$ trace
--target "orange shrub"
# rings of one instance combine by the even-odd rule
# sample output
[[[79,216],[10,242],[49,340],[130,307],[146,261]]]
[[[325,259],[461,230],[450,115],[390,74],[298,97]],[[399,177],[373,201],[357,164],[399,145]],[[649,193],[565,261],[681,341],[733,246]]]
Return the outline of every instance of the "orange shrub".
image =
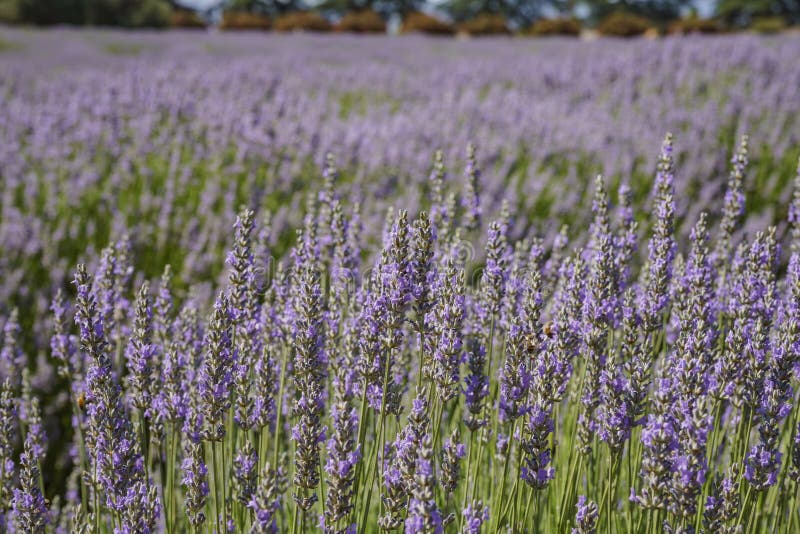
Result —
[[[401,33],[411,33],[415,32],[439,35],[450,35],[454,33],[455,29],[452,25],[437,18],[421,12],[411,12],[405,18],[402,23],[401,28]]]
[[[206,28],[207,24],[196,12],[182,9],[178,9],[171,12],[170,25],[171,27],[180,28]]]
[[[282,32],[300,31],[321,32],[325,32],[330,31],[332,27],[329,21],[317,13],[309,11],[296,11],[282,15],[275,20],[273,26],[275,30]]]
[[[530,28],[527,33],[531,35],[540,36],[579,36],[581,31],[581,24],[577,19],[571,18],[560,18],[556,19],[541,19],[535,22]]]
[[[477,15],[476,17],[459,25],[458,30],[476,36],[485,35],[510,34],[506,19],[503,15],[497,14],[490,14],[486,13]]]
[[[650,22],[646,19],[637,15],[620,11],[612,14],[601,21],[597,28],[598,32],[603,35],[621,37],[630,37],[643,35],[651,26]]]
[[[220,30],[267,30],[271,27],[270,20],[267,16],[253,13],[232,11],[227,11],[223,13]]]
[[[346,13],[336,26],[336,30],[343,32],[366,33],[386,33],[386,23],[378,13],[369,9],[359,11]]]
[[[710,34],[722,32],[722,26],[718,21],[711,19],[703,19],[696,17],[689,17],[672,22],[667,29],[667,33],[672,34]]]

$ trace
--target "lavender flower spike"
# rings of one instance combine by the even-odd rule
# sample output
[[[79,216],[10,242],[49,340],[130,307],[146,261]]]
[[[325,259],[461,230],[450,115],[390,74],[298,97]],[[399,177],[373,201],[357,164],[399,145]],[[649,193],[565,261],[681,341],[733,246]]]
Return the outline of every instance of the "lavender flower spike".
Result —
[[[435,481],[431,437],[427,433],[421,441],[418,452],[409,508],[409,514],[405,522],[405,534],[440,534],[444,532],[441,513],[438,508],[435,501]]]
[[[121,390],[114,377],[102,320],[99,316],[93,295],[89,292],[90,280],[84,265],[80,264],[77,268],[75,280],[77,291],[76,321],[80,330],[81,346],[91,359],[87,373],[87,395],[86,400],[88,416],[87,441],[93,463],[93,483],[98,491],[104,495],[107,507],[124,515],[141,504],[135,497],[142,494],[139,489],[144,483],[143,462],[131,421],[122,404]]]
[[[202,444],[189,438],[186,446],[185,455],[181,467],[183,471],[182,483],[185,491],[185,509],[189,522],[195,529],[199,529],[206,520],[204,510],[207,498],[209,494],[208,471],[203,456]]]
[[[13,387],[17,389],[21,386],[22,378],[22,371],[25,366],[26,358],[20,346],[20,339],[21,331],[19,323],[18,310],[14,308],[7,319],[3,328],[2,347],[0,351],[0,380],[10,379]]]
[[[576,505],[577,510],[575,518],[575,528],[572,529],[572,534],[595,534],[597,526],[597,522],[599,513],[597,503],[587,499],[585,495],[580,495]]]
[[[743,190],[744,173],[748,163],[748,146],[749,140],[747,135],[743,135],[739,146],[731,160],[731,169],[724,201],[724,209],[717,241],[713,256],[715,268],[719,271],[729,259],[731,248],[731,241],[732,235],[744,212],[745,197]]]
[[[39,465],[40,457],[35,450],[37,446],[29,433],[25,441],[24,450],[20,457],[20,471],[19,476],[20,488],[14,490],[14,500],[13,504],[14,516],[14,522],[19,532],[34,533],[45,533],[45,525],[49,522],[47,506],[40,485],[40,470]]]
[[[231,405],[231,393],[234,356],[231,344],[231,325],[228,296],[221,292],[215,303],[205,340],[207,351],[199,375],[199,394],[202,401],[200,405],[204,427],[203,438],[209,441],[221,441],[225,434],[224,418]]]
[[[464,520],[463,528],[461,530],[461,534],[480,534],[482,525],[489,521],[489,510],[488,506],[484,506],[480,500],[475,500],[463,510]]]
[[[309,511],[317,499],[316,493],[308,490],[314,490],[320,482],[319,465],[319,445],[326,439],[321,420],[324,406],[323,393],[326,365],[325,357],[323,352],[324,342],[320,287],[317,273],[312,266],[301,266],[300,286],[296,304],[293,347],[294,355],[294,383],[299,396],[293,408],[298,421],[292,429],[292,439],[296,442],[294,483],[301,491],[294,494],[295,500],[303,511]]]
[[[668,290],[672,275],[672,265],[675,254],[675,244],[673,234],[675,212],[673,183],[674,179],[672,135],[668,133],[664,141],[659,159],[655,185],[654,211],[656,218],[653,234],[648,245],[647,278],[642,311],[643,324],[646,332],[651,333],[661,327],[662,313],[668,302]]]
[[[467,164],[465,169],[466,181],[466,185],[462,205],[465,211],[464,218],[464,227],[469,230],[474,230],[480,227],[481,221],[482,211],[480,203],[480,170],[478,169],[474,145],[470,143],[467,148]]]
[[[331,418],[333,422],[333,432],[327,443],[328,455],[325,470],[328,476],[327,497],[325,512],[325,523],[326,529],[334,531],[337,527],[350,513],[353,509],[353,502],[355,478],[355,469],[360,457],[360,449],[355,441],[356,428],[358,419],[355,409],[352,408],[341,387],[337,387],[335,402],[331,409]]]
[[[248,504],[248,506],[254,514],[255,518],[252,529],[252,534],[273,534],[278,532],[277,523],[277,515],[280,504],[279,473],[267,462],[261,472],[259,485],[255,493]]]
[[[152,388],[153,360],[157,349],[152,342],[152,306],[149,294],[149,284],[145,281],[140,289],[135,306],[135,316],[134,327],[126,351],[126,357],[129,374],[129,381],[133,405],[147,417],[151,416],[152,399],[153,395]]]
[[[790,224],[791,244],[790,249],[792,253],[796,253],[800,252],[800,158],[798,158],[797,171],[793,183],[793,193],[791,203],[789,207],[788,220]]]
[[[5,514],[9,509],[13,499],[15,468],[13,457],[14,452],[16,408],[10,379],[6,379],[0,388],[0,526],[5,524]]]

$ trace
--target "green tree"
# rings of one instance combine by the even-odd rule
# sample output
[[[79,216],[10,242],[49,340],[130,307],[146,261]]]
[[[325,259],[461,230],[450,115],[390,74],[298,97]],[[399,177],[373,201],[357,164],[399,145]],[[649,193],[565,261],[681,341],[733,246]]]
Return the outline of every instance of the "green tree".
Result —
[[[290,12],[300,10],[305,7],[301,0],[228,0],[222,4],[223,9],[227,10],[263,14],[263,15],[276,16]]]
[[[449,0],[444,6],[449,15],[456,21],[462,21],[470,19],[481,13],[499,14],[503,15],[515,25],[524,26],[541,17],[546,7],[552,3],[547,0]]]
[[[756,17],[783,17],[787,23],[796,24],[800,23],[800,0],[718,0],[716,7],[716,15],[728,24],[735,27],[745,27],[750,25]]]
[[[393,14],[397,14],[404,16],[411,12],[419,11],[426,5],[426,0],[376,0],[374,4],[373,8],[384,16],[387,17]]]
[[[14,22],[38,25],[49,25],[60,24],[118,26],[127,27],[163,27],[168,25],[173,8],[168,0],[4,0],[3,10],[14,14]]]
[[[426,0],[325,0],[317,7],[323,11],[340,15],[346,12],[360,11],[367,9],[371,9],[379,13],[385,18],[395,14],[402,16],[414,11],[420,11],[426,4]]]
[[[14,10],[16,14],[15,22],[39,25],[70,24],[79,25],[85,23],[85,10],[86,4],[85,0],[9,0],[8,5],[15,4]]]
[[[656,22],[664,22],[676,19],[694,4],[693,0],[588,0],[581,3],[589,9],[591,22],[597,22],[617,11],[622,11],[642,16]]]

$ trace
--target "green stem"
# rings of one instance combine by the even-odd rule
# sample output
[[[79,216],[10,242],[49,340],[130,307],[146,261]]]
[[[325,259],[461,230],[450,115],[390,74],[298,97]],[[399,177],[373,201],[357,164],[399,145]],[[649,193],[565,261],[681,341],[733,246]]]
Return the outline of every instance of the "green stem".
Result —
[[[467,455],[467,466],[466,471],[467,477],[472,476],[471,467],[472,463],[473,451],[474,433],[470,432]],[[469,494],[469,484],[465,484],[463,490],[463,494],[461,510],[465,510],[469,503],[467,502]],[[464,517],[462,513],[459,520],[459,530],[463,529]]]
[[[227,487],[226,481],[230,479],[228,476],[226,466],[226,454],[224,441],[220,442],[221,447],[222,477],[221,481],[222,491],[222,526],[224,529],[227,525]]]
[[[612,532],[612,524],[611,524],[613,517],[612,513],[613,503],[616,496],[618,473],[618,468],[620,460],[621,451],[612,451],[612,455],[608,460],[609,464],[608,471],[608,476],[606,488],[604,496],[606,515],[605,521],[607,522],[607,532]]]
[[[574,503],[574,493],[577,485],[577,481],[581,474],[584,454],[578,455],[578,461],[575,470],[573,471],[571,466],[570,474],[562,501],[559,523],[559,531],[564,530],[566,527],[569,515],[567,509],[571,509]]]
[[[293,511],[292,518],[292,522],[291,533],[294,534],[296,531],[297,522],[298,518],[298,513],[299,505],[295,504]]]
[[[323,480],[324,480],[323,475],[323,468],[321,459],[318,463],[319,479],[320,481],[319,485],[320,491],[320,499],[322,514],[322,518],[325,519],[325,496]]]
[[[366,420],[367,414],[367,385],[365,380],[362,392],[360,412],[358,427],[358,441],[359,447],[362,452],[362,457],[356,465],[355,478],[356,483],[360,486],[361,480],[361,475],[363,471],[362,467],[364,464],[363,458],[366,458],[365,451]],[[357,514],[358,504],[358,497],[360,496],[360,492],[356,492],[354,499],[354,505],[351,514],[354,520]]]
[[[382,469],[380,469],[379,460],[380,456],[377,448],[380,444],[380,450],[382,451],[385,444],[385,437],[384,433],[389,375],[391,359],[391,354],[385,354],[384,377],[382,392],[381,412],[380,416],[378,433],[375,448],[374,461],[373,468],[370,475],[370,480],[368,485],[366,501],[364,507],[361,525],[367,525],[366,521],[368,516],[376,471],[382,483]]]
[[[737,520],[737,525],[742,525],[745,515],[746,510],[748,509],[749,503],[753,488],[751,484],[747,483],[747,489],[745,493],[745,497],[742,503],[739,516]]]
[[[423,380],[424,358],[424,317],[418,318],[419,348],[419,366],[417,380],[417,390],[421,389]]]
[[[288,362],[288,354],[283,350],[283,358],[280,381],[277,403],[274,443],[273,456],[273,463],[272,468],[277,471],[278,467],[279,450],[282,426],[281,428],[282,420],[283,402],[285,385],[285,381]]]
[[[75,398],[72,402],[73,411],[76,423],[75,430],[77,436],[81,473],[86,473],[88,469],[88,464],[81,424],[81,418],[80,409]],[[80,487],[81,495],[81,504],[82,512],[86,518],[89,512],[88,507],[88,495],[86,485],[82,479],[82,477],[80,477],[78,482]]]
[[[499,499],[496,498],[492,507],[493,510],[498,510],[503,502],[505,491],[505,484],[508,471],[508,467],[511,462],[513,441],[513,437],[516,429],[517,420],[515,419],[512,424],[511,433],[510,432],[511,439],[509,439],[507,457],[507,461],[503,462],[503,468],[501,480],[499,487]],[[497,519],[496,519],[493,531],[497,533],[508,509],[508,505],[502,514],[496,515]]]
[[[791,533],[793,530],[794,519],[797,511],[798,489],[800,486],[797,482],[793,485],[795,486],[794,492],[792,498],[792,504],[789,510],[789,516],[788,527],[787,532]]]
[[[218,469],[217,452],[217,442],[211,442],[212,459],[214,476],[214,510],[215,516],[214,521],[219,532],[222,532],[219,520],[220,520],[220,500],[219,496],[220,482],[220,473]]]

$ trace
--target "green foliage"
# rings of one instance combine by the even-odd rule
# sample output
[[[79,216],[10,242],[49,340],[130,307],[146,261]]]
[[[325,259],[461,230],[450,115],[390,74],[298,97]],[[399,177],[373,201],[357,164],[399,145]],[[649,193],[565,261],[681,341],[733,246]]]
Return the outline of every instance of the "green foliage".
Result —
[[[163,28],[169,26],[171,18],[172,8],[166,2],[159,0],[143,0],[139,8],[131,13],[130,20],[130,25],[134,27],[142,27]]]
[[[536,19],[542,16],[544,9],[553,4],[548,0],[448,0],[444,6],[447,11],[456,21],[463,22],[473,19],[482,14],[502,15],[517,26],[526,26]]]
[[[322,0],[316,7],[323,12],[341,16],[350,11],[358,11],[372,8],[375,0]]]
[[[103,45],[102,47],[105,52],[112,55],[121,56],[136,56],[140,54],[143,49],[142,45],[122,42],[111,42]]]
[[[558,35],[565,36],[576,36],[580,35],[581,29],[581,22],[574,18],[561,18],[557,19],[541,19],[537,21],[530,27],[526,33],[536,36],[554,36]]]
[[[269,18],[263,14],[240,11],[224,11],[220,27],[221,30],[268,30],[271,26],[271,22]]]
[[[386,33],[386,24],[382,17],[375,11],[370,9],[359,11],[346,13],[339,23],[336,27],[337,31],[359,33]]]
[[[397,14],[404,16],[410,13],[419,11],[427,4],[426,0],[373,0],[372,4],[372,8],[386,18],[387,18],[393,14]]]
[[[0,37],[0,53],[8,51],[13,51],[21,49],[22,47],[20,44],[15,42],[6,40]]]
[[[16,22],[40,25],[50,25],[59,23],[74,24],[81,24],[85,22],[88,12],[88,5],[80,0],[7,0],[10,4],[15,2]]]
[[[785,19],[778,16],[773,16],[769,17],[758,17],[753,20],[752,29],[760,33],[767,34],[771,34],[778,33],[786,28],[787,26]]]
[[[695,16],[691,16],[682,19],[676,20],[668,26],[668,33],[673,34],[708,34],[719,33],[722,29],[721,24],[717,21],[713,19],[705,19]]]
[[[206,23],[196,12],[181,9],[177,9],[171,13],[170,26],[177,28],[206,28]]]
[[[0,0],[0,21],[38,25],[51,25],[60,24],[135,27],[151,27],[158,28],[168,26],[172,15],[172,4],[167,0]]]
[[[314,4],[324,12],[339,16],[354,12],[360,12],[365,10],[369,10],[379,13],[383,18],[387,18],[394,14],[405,16],[410,13],[419,11],[427,4],[426,0],[324,0],[318,4]]]
[[[19,17],[18,8],[18,3],[13,0],[0,0],[0,23],[13,23],[17,22]]]
[[[449,35],[454,33],[455,29],[452,25],[428,14],[420,12],[413,12],[406,16],[402,23],[401,30],[404,33],[413,33],[415,32],[438,35]]]
[[[632,37],[644,34],[650,27],[650,23],[646,18],[630,13],[619,11],[610,15],[601,21],[596,30],[603,35],[621,37]]]
[[[716,14],[730,26],[742,28],[752,25],[758,17],[780,17],[787,23],[795,24],[800,23],[800,1],[796,0],[719,0],[716,7]]]
[[[276,19],[273,26],[275,30],[283,32],[299,31],[326,32],[332,29],[331,24],[323,17],[317,13],[309,11],[295,11],[281,16]]]
[[[590,21],[599,22],[620,11],[640,16],[655,21],[665,22],[678,18],[681,12],[694,4],[694,0],[590,0],[587,4],[590,9]]]
[[[504,15],[500,14],[486,13],[482,13],[471,19],[458,25],[458,30],[475,36],[488,35],[496,35],[509,34],[510,32],[507,21]]]
[[[224,11],[262,14],[274,17],[279,15],[286,14],[298,11],[302,9],[303,3],[299,0],[228,0],[223,3]]]

